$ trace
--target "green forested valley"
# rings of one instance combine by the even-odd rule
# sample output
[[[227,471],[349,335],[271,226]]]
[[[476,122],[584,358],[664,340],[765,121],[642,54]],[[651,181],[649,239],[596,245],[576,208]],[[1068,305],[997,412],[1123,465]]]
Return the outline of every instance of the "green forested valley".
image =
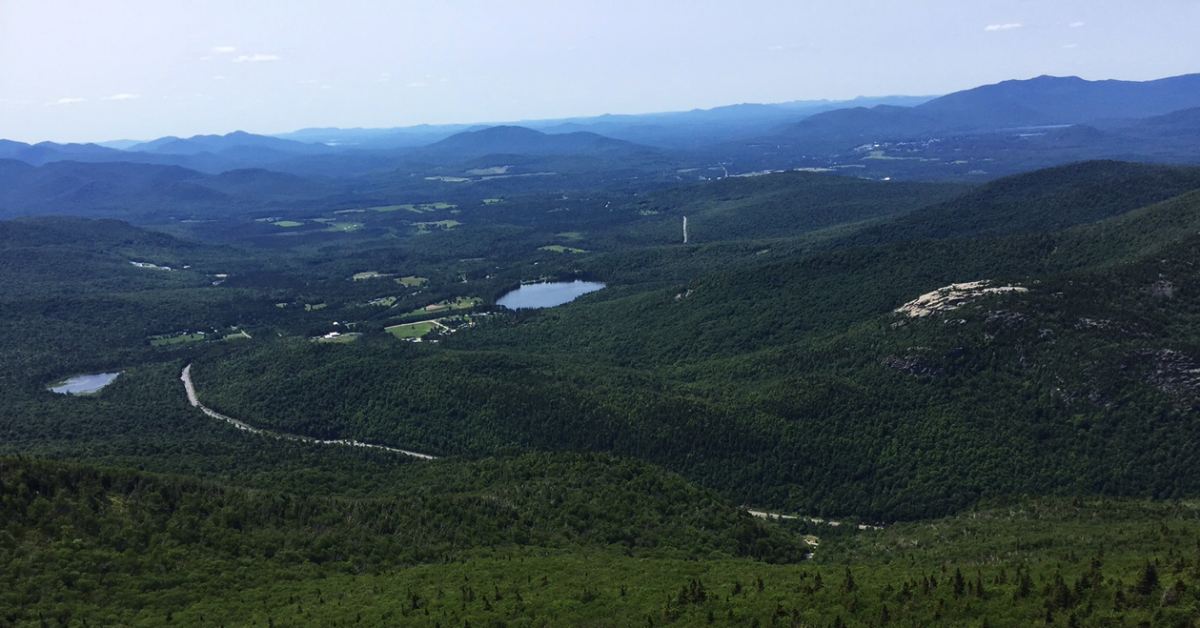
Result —
[[[872,180],[821,172],[784,172],[702,181],[581,175],[567,184],[521,184],[480,162],[464,181],[425,181],[408,188],[321,188],[302,202],[240,205],[206,213],[198,200],[161,212],[131,204],[122,219],[37,216],[0,221],[0,625],[835,626],[1195,626],[1200,610],[1200,168],[1111,161],[1080,162],[973,184]],[[513,291],[575,280],[604,285],[561,306],[521,309],[504,306]],[[111,384],[84,394],[53,393],[74,376],[117,373]],[[181,376],[188,364],[197,399],[189,400]],[[597,160],[629,148],[600,144]]]

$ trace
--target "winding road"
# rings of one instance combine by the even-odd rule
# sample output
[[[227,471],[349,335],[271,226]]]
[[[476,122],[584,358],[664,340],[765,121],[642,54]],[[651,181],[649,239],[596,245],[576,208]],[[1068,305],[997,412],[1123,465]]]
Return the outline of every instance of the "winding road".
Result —
[[[241,430],[251,433],[279,439],[305,443],[324,445],[356,447],[385,451],[408,456],[424,460],[435,460],[436,456],[348,439],[339,439],[329,440],[268,430],[252,426],[244,422],[222,414],[202,404],[198,397],[196,389],[191,377],[192,363],[183,368],[180,378],[184,385],[189,403],[200,410],[209,417],[223,421]]]

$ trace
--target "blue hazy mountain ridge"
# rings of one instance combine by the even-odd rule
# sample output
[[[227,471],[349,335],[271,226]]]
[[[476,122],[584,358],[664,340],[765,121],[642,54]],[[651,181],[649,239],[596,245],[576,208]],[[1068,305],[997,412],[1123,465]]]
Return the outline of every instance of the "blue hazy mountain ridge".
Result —
[[[873,106],[840,107],[844,102],[806,101],[768,105],[743,104],[692,111],[534,121],[518,126],[431,125],[393,129],[306,129],[279,137],[242,132],[184,138],[166,137],[118,149],[94,144],[25,143],[0,140],[0,159],[16,159],[36,166],[59,161],[118,162],[179,166],[210,174],[241,169],[265,169],[302,176],[343,178],[394,173],[444,176],[487,155],[541,157],[544,170],[561,172],[568,163],[549,157],[572,158],[609,171],[642,169],[659,172],[732,163],[738,172],[862,162],[852,152],[855,147],[878,142],[926,142],[921,148],[908,147],[908,161],[868,162],[862,176],[904,178],[987,178],[1074,161],[1111,158],[1183,163],[1200,157],[1200,114],[1190,110],[1200,108],[1200,73],[1147,81],[1090,81],[1075,77],[1045,76],[986,85],[934,98],[892,97],[856,101]],[[987,166],[985,172],[972,165],[951,169],[939,164],[960,161],[959,156]],[[638,157],[625,163],[618,155]]]
[[[1041,76],[1025,80],[1011,80],[952,93],[912,107],[888,105],[842,109],[816,114],[792,126],[785,135],[821,146],[841,146],[858,141],[919,139],[934,134],[959,134],[1012,128],[1090,123],[1108,120],[1145,118],[1200,106],[1200,74],[1189,74],[1149,81],[1085,80],[1078,77]]]
[[[0,139],[0,159],[14,159],[33,165],[67,161],[98,163],[128,162],[141,164],[172,165],[212,173],[251,167],[263,167],[300,155],[327,152],[325,147],[239,132],[233,141],[215,141],[206,138],[230,138],[235,133],[224,136],[208,136],[204,139],[165,138],[142,144],[148,150],[121,150],[92,143],[66,143],[43,142],[32,144]]]
[[[1155,137],[1177,137],[1182,134],[1189,134],[1194,135],[1200,133],[1200,106],[1171,112],[1166,114],[1139,119],[1114,121],[1104,126],[1118,132]]]
[[[578,132],[559,134],[550,134],[519,126],[497,126],[479,130],[459,133],[418,150],[418,154],[425,156],[445,156],[457,159],[466,159],[493,154],[544,155],[558,155],[641,152],[655,150],[651,148],[589,132]]]
[[[121,151],[93,144],[42,142],[31,144],[9,140],[0,139],[0,159],[14,159],[33,165],[39,165],[53,161],[71,160],[88,161],[119,161],[128,157]]]
[[[129,218],[144,215],[161,215],[167,212],[187,215],[193,211],[202,211],[205,215],[223,212],[236,213],[251,207],[298,206],[337,194],[344,188],[341,184],[323,178],[298,176],[260,169],[242,169],[210,174],[172,165],[120,162],[100,162],[58,161],[36,166],[21,161],[0,159],[0,218],[46,214],[64,214]]]
[[[743,103],[693,110],[628,114],[606,114],[594,116],[507,121],[490,124],[461,124],[425,125],[389,128],[310,128],[274,135],[279,138],[350,148],[383,149],[424,146],[462,132],[479,130],[491,126],[520,126],[554,134],[581,131],[589,131],[617,139],[663,148],[685,148],[760,135],[809,115],[839,108],[885,104],[911,106],[930,100],[933,96],[902,96],[860,97],[850,100],[811,100],[776,103]]]
[[[425,146],[446,138],[457,133],[484,128],[489,125],[461,124],[434,125],[423,124],[413,126],[389,128],[366,128],[314,127],[273,135],[277,138],[346,149],[379,150]]]
[[[34,165],[66,161],[89,162],[126,162],[142,164],[172,165],[212,174],[239,169],[266,169],[310,175],[350,176],[405,167],[413,168],[459,164],[490,154],[543,156],[558,155],[580,155],[651,154],[654,149],[588,132],[549,134],[522,127],[500,126],[462,132],[424,146],[374,150],[334,147],[321,144],[312,144],[241,132],[185,138],[167,137],[140,144],[124,151],[91,144],[61,144],[45,143],[34,145],[8,141],[0,142],[0,159],[13,159]]]
[[[198,135],[187,138],[169,136],[131,146],[127,151],[177,155],[193,155],[203,153],[219,153],[238,150],[246,151],[267,150],[285,154],[309,154],[326,150],[326,146],[254,134],[239,130],[223,135]]]

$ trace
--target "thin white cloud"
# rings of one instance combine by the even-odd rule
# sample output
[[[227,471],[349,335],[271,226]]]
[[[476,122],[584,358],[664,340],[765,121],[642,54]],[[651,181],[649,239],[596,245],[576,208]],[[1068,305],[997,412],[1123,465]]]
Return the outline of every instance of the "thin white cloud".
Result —
[[[50,102],[46,104],[50,105],[54,105],[58,106],[76,104],[86,102],[87,98],[75,97],[64,97]]]
[[[133,93],[119,93],[103,97],[102,100],[109,101],[126,101],[138,99],[142,95]]]
[[[213,77],[212,75],[212,80],[226,80],[226,76],[222,75],[214,75]]]
[[[1060,46],[1064,49],[1071,49],[1078,48],[1079,45],[1076,43],[1067,43]]]
[[[211,49],[212,53],[217,54],[231,54],[237,51],[237,47],[230,45],[218,45],[220,46],[215,46]]]
[[[428,82],[422,81],[414,81],[405,85],[409,88],[424,88],[429,86]]]
[[[237,56],[232,60],[236,63],[241,63],[250,62],[254,63],[279,61],[281,57],[275,54],[257,53],[252,54],[245,54]]]
[[[1074,21],[1076,22],[1072,22],[1067,26],[1070,28],[1079,28],[1085,26],[1085,22],[1081,21]]]
[[[375,82],[384,83],[390,82],[391,78],[391,74],[388,72],[381,72]]]
[[[1008,23],[990,24],[984,27],[984,31],[989,32],[995,32],[1012,30],[1022,28],[1024,24],[1020,23],[1014,22],[1012,23]]]

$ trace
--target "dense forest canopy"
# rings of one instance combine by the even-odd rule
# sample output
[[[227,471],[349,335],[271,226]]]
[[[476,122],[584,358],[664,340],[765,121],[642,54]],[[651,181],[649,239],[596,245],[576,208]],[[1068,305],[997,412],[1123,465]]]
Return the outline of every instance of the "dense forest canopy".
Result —
[[[197,206],[147,222],[45,215],[0,222],[0,388],[0,558],[7,566],[0,622],[22,624],[386,623],[556,625],[577,623],[879,625],[904,617],[917,624],[1137,623],[1184,626],[1197,607],[1196,514],[1200,330],[1200,169],[1100,160],[1032,172],[977,185],[880,181],[801,171],[701,182],[650,181],[565,189],[463,187],[440,196],[390,194],[205,214]],[[554,308],[512,311],[495,304],[523,282],[575,279],[604,281],[608,287]],[[46,389],[71,375],[121,373],[93,395],[60,395]],[[266,432],[240,430],[190,404],[179,376],[188,364],[202,406]],[[434,460],[343,444],[350,441],[431,454]]]

